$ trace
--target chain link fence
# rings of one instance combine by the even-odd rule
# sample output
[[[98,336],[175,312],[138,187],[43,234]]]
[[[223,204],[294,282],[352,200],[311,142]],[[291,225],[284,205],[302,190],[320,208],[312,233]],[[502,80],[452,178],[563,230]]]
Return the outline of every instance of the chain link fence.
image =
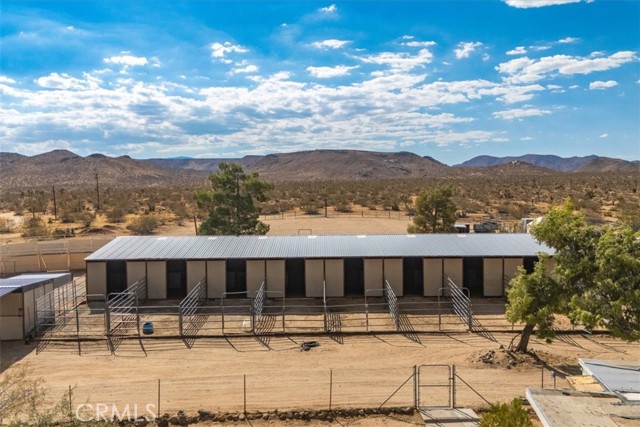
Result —
[[[391,367],[383,369],[359,369],[347,368],[278,372],[273,371],[201,376],[194,378],[117,381],[101,384],[87,384],[79,383],[65,387],[50,388],[50,401],[57,403],[66,396],[71,396],[71,409],[76,415],[102,407],[109,410],[135,409],[138,416],[156,417],[165,413],[174,414],[180,411],[197,415],[198,410],[246,413],[275,411],[332,410],[349,408],[454,407],[487,408],[491,403],[509,401],[515,397],[524,396],[527,387],[549,387],[568,388],[565,378],[553,378],[545,367],[516,370],[487,368],[481,369],[443,365],[424,365],[406,367]]]

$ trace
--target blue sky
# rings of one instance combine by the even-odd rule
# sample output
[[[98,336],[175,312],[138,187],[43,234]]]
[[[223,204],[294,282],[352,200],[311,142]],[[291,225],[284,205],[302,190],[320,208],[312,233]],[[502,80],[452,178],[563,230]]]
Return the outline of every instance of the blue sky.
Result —
[[[632,160],[640,158],[640,1],[600,0],[347,1],[343,2],[289,1],[3,1],[0,5],[0,150],[32,155],[61,147],[85,156],[95,152],[136,157],[240,157],[245,155],[329,148],[416,152],[453,165],[480,154],[500,156],[533,153],[575,156],[595,154]]]

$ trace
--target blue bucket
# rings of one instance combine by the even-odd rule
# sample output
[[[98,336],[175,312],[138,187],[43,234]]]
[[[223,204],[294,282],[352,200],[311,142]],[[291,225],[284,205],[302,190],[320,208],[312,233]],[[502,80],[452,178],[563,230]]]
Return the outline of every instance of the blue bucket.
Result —
[[[154,327],[152,322],[145,322],[143,325],[142,332],[143,330],[143,334],[148,335],[150,335],[154,333]]]

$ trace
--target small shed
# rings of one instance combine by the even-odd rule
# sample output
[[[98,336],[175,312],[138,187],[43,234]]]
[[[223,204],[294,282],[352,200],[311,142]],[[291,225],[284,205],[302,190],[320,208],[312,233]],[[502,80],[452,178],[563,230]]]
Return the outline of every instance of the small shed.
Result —
[[[9,340],[22,340],[28,337],[35,329],[37,320],[36,307],[36,301],[44,295],[72,281],[72,275],[68,272],[61,273],[48,273],[24,274],[8,278],[0,278],[0,341]]]

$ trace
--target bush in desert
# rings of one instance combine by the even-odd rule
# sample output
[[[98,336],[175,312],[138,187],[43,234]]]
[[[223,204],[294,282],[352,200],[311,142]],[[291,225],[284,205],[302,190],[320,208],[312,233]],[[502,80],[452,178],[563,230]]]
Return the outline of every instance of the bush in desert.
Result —
[[[158,222],[154,216],[150,215],[142,215],[131,222],[127,227],[133,234],[138,235],[148,235],[152,234],[158,226]]]
[[[523,406],[521,400],[517,398],[508,403],[500,403],[492,404],[489,410],[482,418],[480,423],[480,427],[533,427],[533,424],[526,410]]]

